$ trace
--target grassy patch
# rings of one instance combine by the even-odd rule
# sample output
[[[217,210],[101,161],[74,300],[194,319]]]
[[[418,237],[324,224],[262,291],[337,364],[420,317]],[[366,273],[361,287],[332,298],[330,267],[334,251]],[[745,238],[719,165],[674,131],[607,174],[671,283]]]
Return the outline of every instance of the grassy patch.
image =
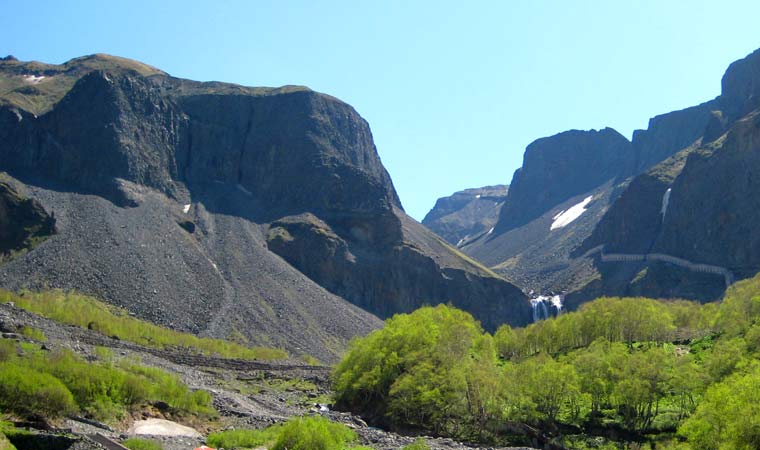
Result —
[[[274,425],[262,430],[243,429],[222,431],[210,434],[207,439],[207,444],[212,447],[229,449],[238,448],[253,448],[261,446],[271,446],[276,440],[282,429],[282,425]]]
[[[32,327],[24,326],[20,331],[21,334],[35,341],[42,342],[46,342],[47,338],[42,331]]]
[[[356,433],[343,424],[333,422],[319,416],[294,418],[281,424],[277,424],[261,430],[244,429],[223,431],[210,434],[207,439],[208,445],[217,448],[234,449],[253,448],[262,446],[274,450],[361,450],[372,449],[369,447],[353,446],[357,439]]]
[[[38,293],[25,292],[21,296],[0,289],[0,303],[14,302],[19,307],[48,318],[64,323],[91,329],[107,336],[115,336],[120,339],[155,348],[181,348],[192,352],[206,355],[253,360],[286,359],[288,355],[284,350],[264,347],[249,347],[220,339],[200,338],[191,334],[173,331],[129,316],[126,310],[109,305],[88,296],[57,291],[50,291]]]
[[[130,438],[122,442],[123,445],[131,450],[163,450],[162,445],[158,442],[153,440],[137,438]]]
[[[90,363],[67,351],[55,352],[26,352],[20,357],[16,351],[4,352],[4,358],[0,364],[0,409],[25,417],[38,416],[54,418],[78,412],[104,422],[113,422],[122,419],[126,412],[151,402],[160,401],[167,403],[175,414],[182,416],[214,417],[216,412],[211,405],[211,395],[205,391],[191,391],[177,376],[159,369],[143,366],[131,361],[123,360],[116,365],[110,363]]]

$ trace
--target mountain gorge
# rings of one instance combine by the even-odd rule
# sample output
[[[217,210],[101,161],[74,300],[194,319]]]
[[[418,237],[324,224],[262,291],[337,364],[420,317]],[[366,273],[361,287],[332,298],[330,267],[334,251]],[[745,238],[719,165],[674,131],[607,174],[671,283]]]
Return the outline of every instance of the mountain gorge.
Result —
[[[435,205],[422,221],[421,223],[453,245],[460,246],[467,241],[491,230],[497,221],[507,195],[509,187],[505,185],[497,185],[459,191],[447,197],[439,198]]]
[[[712,300],[720,297],[728,283],[754,275],[760,269],[754,225],[758,219],[754,196],[757,146],[760,50],[729,66],[721,83],[721,96],[702,104],[651,118],[648,129],[635,131],[631,142],[613,130],[570,131],[536,141],[526,149],[523,167],[516,172],[493,233],[466,243],[462,250],[529,291],[565,293],[570,307],[602,295],[638,295]]]
[[[380,326],[379,317],[412,310],[424,304],[452,303],[473,312],[490,330],[504,322],[519,324],[529,321],[531,307],[521,290],[462,254],[405,214],[390,178],[378,157],[368,125],[349,104],[302,87],[252,88],[216,82],[202,83],[179,79],[141,63],[105,55],[91,55],[59,65],[20,62],[8,57],[0,62],[0,82],[4,89],[0,111],[0,167],[13,189],[21,190],[56,220],[57,233],[33,249],[0,266],[0,286],[11,289],[62,288],[94,294],[137,315],[179,329],[218,337],[241,336],[252,343],[278,346],[332,361],[350,338]]]

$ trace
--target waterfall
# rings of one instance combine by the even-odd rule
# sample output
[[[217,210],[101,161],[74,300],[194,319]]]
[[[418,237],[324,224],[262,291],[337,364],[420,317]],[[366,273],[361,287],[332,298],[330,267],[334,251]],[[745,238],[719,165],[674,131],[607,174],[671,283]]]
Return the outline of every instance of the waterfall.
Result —
[[[560,295],[546,296],[540,295],[531,299],[531,303],[534,323],[540,320],[548,319],[550,317],[560,315],[562,311],[564,296]]]
[[[671,188],[668,188],[665,192],[662,199],[662,205],[661,209],[662,221],[664,221],[665,217],[669,204],[671,193]]]

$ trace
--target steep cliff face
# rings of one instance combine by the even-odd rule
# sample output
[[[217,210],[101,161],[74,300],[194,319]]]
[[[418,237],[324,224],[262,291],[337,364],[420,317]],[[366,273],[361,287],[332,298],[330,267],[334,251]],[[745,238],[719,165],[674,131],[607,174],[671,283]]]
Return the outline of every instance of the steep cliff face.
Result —
[[[449,243],[458,247],[464,245],[465,241],[487,232],[495,225],[507,196],[508,186],[504,185],[497,185],[459,191],[447,197],[439,198],[434,206],[422,220],[422,224],[443,238]]]
[[[23,197],[8,184],[0,180],[0,263],[22,252],[30,250],[42,241],[55,233],[55,219],[49,215],[39,203],[33,200]]]
[[[422,304],[450,303],[473,313],[486,329],[493,331],[502,323],[521,324],[530,322],[530,312],[526,301],[518,302],[513,299],[525,298],[518,289],[476,262],[467,259],[439,238],[399,211],[396,215],[372,219],[373,227],[357,234],[357,227],[346,228],[344,224],[335,229],[311,214],[287,217],[272,223],[268,231],[268,247],[311,278],[317,280],[329,290],[351,300],[361,307],[383,318],[398,312],[411,312]],[[378,242],[379,235],[384,239],[401,231],[400,239],[390,245]]]
[[[523,166],[515,174],[506,200],[494,229],[468,240],[462,244],[462,251],[487,265],[497,272],[515,281],[525,289],[543,292],[568,290],[583,284],[595,276],[588,259],[573,260],[570,255],[589,235],[597,222],[621,190],[615,187],[634,171],[636,158],[629,141],[613,129],[606,128],[602,130],[579,131],[575,130],[536,140],[526,148]]]
[[[756,111],[739,120],[726,134],[711,145],[689,155],[682,171],[672,184],[672,193],[668,210],[664,218],[662,235],[655,244],[654,251],[677,255],[683,258],[729,268],[742,277],[753,276],[760,268],[760,235],[757,231],[757,224],[760,219],[760,199],[756,196],[760,189],[760,180],[757,175],[760,168],[760,111]]]
[[[44,286],[81,289],[128,308],[145,317],[177,327],[215,335],[241,332],[255,342],[281,345],[325,359],[332,359],[349,338],[380,325],[376,317],[351,305],[345,299],[383,316],[426,304],[461,300],[473,313],[495,324],[499,321],[522,322],[530,304],[514,286],[470,262],[448,246],[430,244],[433,239],[404,214],[391,181],[377,153],[368,124],[348,104],[302,87],[258,88],[177,79],[138,63],[97,55],[54,66],[15,62],[6,70],[0,64],[0,80],[7,85],[26,82],[34,91],[16,90],[0,100],[0,167],[60,218],[61,233],[35,251],[1,267],[0,285],[12,288]],[[342,245],[356,256],[356,264],[346,264],[338,257]],[[278,241],[277,230],[286,230],[298,239]],[[450,278],[466,278],[452,291]],[[34,111],[24,109],[25,104],[44,104]]]
[[[502,232],[526,224],[558,204],[603,184],[608,181],[631,173],[635,161],[630,142],[616,131],[610,128],[586,131],[571,130],[549,137],[536,140],[526,148],[522,167],[515,172],[505,206],[501,210],[495,232]]]
[[[717,276],[704,271],[682,270],[678,277],[664,275],[677,269],[671,264],[639,264],[638,270],[632,271],[630,263],[596,260],[602,275],[600,281],[579,291],[578,296],[586,299],[601,293],[606,295],[624,292],[636,285],[648,296],[662,296],[676,294],[689,298],[708,300],[720,297],[727,281],[753,275],[760,270],[760,261],[757,257],[758,241],[754,225],[758,219],[757,212],[755,173],[760,167],[758,157],[758,113],[756,109],[760,104],[760,50],[741,60],[731,64],[723,78],[721,95],[712,101],[691,109],[690,114],[700,116],[684,123],[674,122],[664,135],[680,136],[684,139],[670,142],[665,138],[660,142],[671,145],[693,139],[691,144],[634,179],[600,222],[591,236],[576,253],[603,244],[606,252],[633,254],[663,254],[679,258],[693,264],[714,266],[731,276]],[[708,117],[703,112],[713,108]]]
[[[753,157],[757,141],[752,130],[754,111],[760,107],[760,50],[730,65],[723,78],[721,96],[700,105],[653,117],[647,130],[636,130],[631,143],[611,138],[614,133],[607,129],[608,140],[599,139],[602,132],[568,132],[534,142],[526,151],[523,167],[515,173],[507,201],[494,233],[467,242],[461,249],[527,289],[567,292],[570,306],[600,295],[626,295],[673,296],[707,300],[720,297],[727,281],[726,270],[739,277],[753,275],[760,267],[751,255],[756,254],[756,240],[749,227],[756,220],[750,211],[755,211],[752,172],[758,170]],[[556,226],[566,212],[574,209],[581,215],[565,226]],[[608,255],[646,255],[656,253],[655,260],[637,261],[635,257]],[[680,265],[662,261],[667,257],[681,258]],[[623,151],[599,151],[604,148],[619,148]],[[706,269],[698,264],[715,267]]]
[[[713,117],[712,112],[719,108],[717,100],[712,100],[693,107],[656,116],[650,119],[647,130],[636,130],[633,135],[632,144],[637,160],[635,173],[641,173],[671,156],[680,150],[689,146],[704,134],[706,128]]]

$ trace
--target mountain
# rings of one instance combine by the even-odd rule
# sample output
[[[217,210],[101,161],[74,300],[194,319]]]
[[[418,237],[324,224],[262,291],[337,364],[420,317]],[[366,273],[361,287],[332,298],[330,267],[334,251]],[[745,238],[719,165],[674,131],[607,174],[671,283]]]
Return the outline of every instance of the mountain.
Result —
[[[755,274],[760,268],[757,239],[752,226],[758,219],[753,173],[758,169],[757,127],[760,102],[760,50],[730,65],[723,78],[721,95],[700,105],[653,117],[647,130],[636,130],[630,143],[611,129],[587,132],[571,131],[538,140],[526,148],[523,167],[516,172],[494,233],[466,243],[461,250],[527,289],[566,293],[570,308],[600,295],[643,295],[655,297],[680,297],[704,300],[719,298],[729,282]]]
[[[681,260],[667,264],[657,260],[631,264],[597,258],[597,265],[604,276],[580,292],[578,298],[590,297],[600,292],[636,291],[655,296],[678,296],[707,300],[718,298],[727,285],[736,279],[747,278],[760,271],[760,260],[756,256],[760,246],[754,224],[759,219],[756,198],[757,187],[754,174],[760,167],[757,142],[760,125],[760,50],[730,65],[723,78],[721,95],[708,104],[714,108],[697,138],[690,145],[633,179],[618,201],[602,219],[579,251],[603,245],[606,253],[626,254],[666,255]]]
[[[422,220],[422,224],[443,238],[449,243],[458,246],[462,245],[466,241],[492,229],[496,222],[507,195],[509,185],[497,185],[459,191],[450,196],[439,198],[434,206]]]
[[[128,309],[139,316],[183,330],[220,337],[241,334],[253,343],[276,345],[332,361],[350,338],[380,326],[379,318],[427,304],[450,302],[472,312],[491,330],[501,323],[526,323],[531,309],[525,296],[515,286],[461,254],[404,213],[392,183],[376,151],[368,124],[346,103],[303,87],[253,88],[217,82],[203,83],[175,78],[145,64],[106,55],[90,55],[59,65],[20,62],[9,58],[0,61],[0,83],[5,93],[0,101],[0,170],[7,172],[10,184],[24,191],[55,218],[58,232],[33,250],[0,266],[0,285],[11,289],[48,287],[81,290]]]
[[[480,236],[465,243],[461,250],[527,289],[540,292],[559,291],[573,287],[594,275],[589,261],[574,261],[569,254],[582,243],[617,194],[615,186],[633,172],[636,160],[632,145],[627,139],[611,128],[590,131],[572,130],[536,140],[526,148],[523,166],[515,172],[506,201],[492,233]]]

